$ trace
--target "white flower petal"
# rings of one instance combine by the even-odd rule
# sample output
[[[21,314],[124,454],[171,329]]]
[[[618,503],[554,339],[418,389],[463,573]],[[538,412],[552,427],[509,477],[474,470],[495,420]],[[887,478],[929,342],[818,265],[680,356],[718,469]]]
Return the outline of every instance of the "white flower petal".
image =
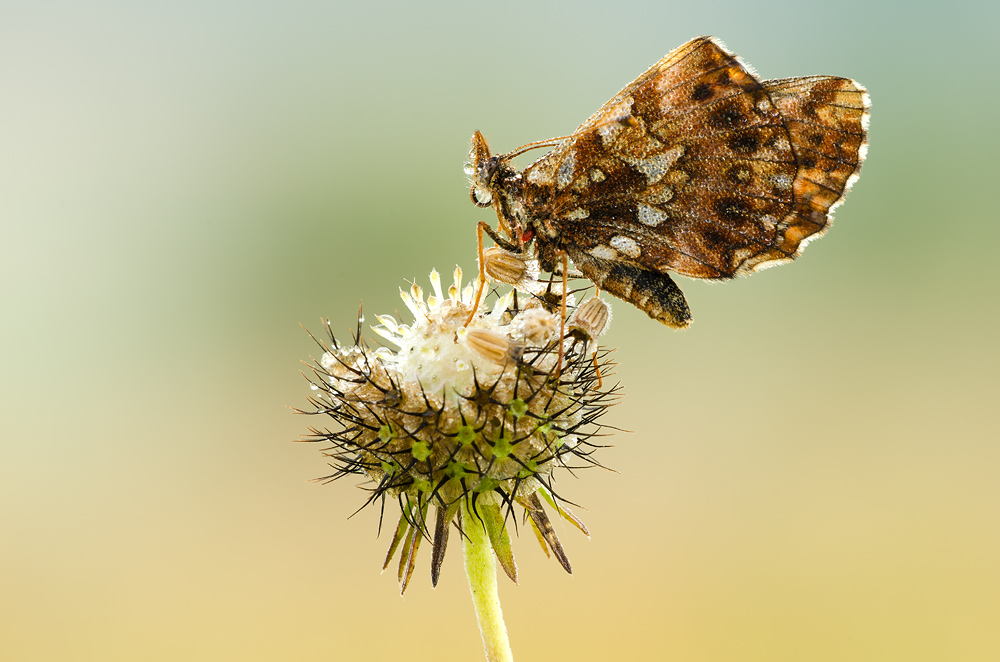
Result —
[[[503,315],[511,306],[513,299],[514,290],[510,290],[503,296],[498,298],[490,314],[490,315],[494,320],[499,321]]]
[[[377,334],[396,345],[402,347],[402,342],[400,336],[383,326],[375,326],[370,328]]]
[[[406,306],[412,313],[416,320],[422,320],[426,317],[424,313],[416,303],[408,292],[401,289],[400,292],[400,296]]]
[[[443,300],[444,296],[442,290],[440,275],[435,268],[430,273],[430,280],[434,294],[438,300]]]
[[[397,334],[399,326],[393,317],[389,315],[377,315],[376,318],[390,331]]]

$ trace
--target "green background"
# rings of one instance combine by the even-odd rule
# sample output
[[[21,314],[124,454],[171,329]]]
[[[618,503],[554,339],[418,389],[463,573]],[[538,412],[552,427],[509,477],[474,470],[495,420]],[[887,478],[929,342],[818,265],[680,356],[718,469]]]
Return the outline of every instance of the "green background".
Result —
[[[620,302],[609,335],[627,398],[607,420],[624,429],[598,458],[619,473],[591,470],[558,483],[592,529],[592,540],[556,524],[576,571],[570,578],[526,536],[515,542],[522,583],[500,588],[517,660],[920,661],[1000,659],[1000,446],[995,253],[998,245],[997,2],[623,2],[245,3],[5,2],[0,9],[0,564],[0,658],[7,660],[477,660],[482,653],[457,546],[450,551],[438,589],[430,590],[426,549],[404,600],[391,573],[378,576],[388,538],[376,540],[377,508],[349,517],[364,499],[354,478],[324,487],[307,481],[328,471],[315,446],[290,444],[312,422],[288,412],[309,394],[298,363],[315,351],[298,322],[317,331],[321,315],[346,335],[361,302],[370,313],[402,310],[396,290],[431,270],[474,269],[475,223],[493,215],[470,204],[462,168],[472,130],[482,129],[497,152],[569,131],[661,55],[698,34],[716,34],[766,78],[823,73],[854,77],[870,88],[873,104],[869,159],[833,230],[795,263],[723,286],[683,281],[696,324],[674,333]]]

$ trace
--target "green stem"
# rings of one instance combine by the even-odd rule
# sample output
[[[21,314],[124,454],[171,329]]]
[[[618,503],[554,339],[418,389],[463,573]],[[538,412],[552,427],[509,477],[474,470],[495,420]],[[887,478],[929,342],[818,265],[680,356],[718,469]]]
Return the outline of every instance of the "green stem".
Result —
[[[474,513],[470,513],[463,501],[462,508],[462,519],[465,536],[464,543],[465,567],[488,662],[514,662],[511,651],[497,591],[496,564],[492,548],[483,523]]]

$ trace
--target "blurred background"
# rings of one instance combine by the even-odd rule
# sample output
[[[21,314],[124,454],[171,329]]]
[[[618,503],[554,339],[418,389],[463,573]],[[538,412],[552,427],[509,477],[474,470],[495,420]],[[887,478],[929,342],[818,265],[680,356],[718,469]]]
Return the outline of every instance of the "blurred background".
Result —
[[[522,583],[501,582],[501,595],[516,660],[853,661],[1000,660],[1000,444],[995,253],[1000,235],[996,200],[998,4],[989,2],[519,2],[88,2],[8,2],[0,4],[0,564],[0,658],[7,660],[478,660],[481,646],[457,545],[450,551],[438,589],[431,590],[426,552],[403,600],[392,573],[378,574],[389,536],[376,540],[377,508],[350,517],[364,499],[355,478],[322,487],[308,481],[329,472],[317,446],[293,443],[313,420],[291,415],[309,393],[300,362],[316,351],[298,323],[317,331],[324,315],[346,336],[362,299],[368,313],[399,311],[398,288],[432,270],[475,269],[475,222],[494,218],[470,204],[462,168],[472,130],[482,129],[497,152],[570,131],[647,66],[695,35],[716,34],[766,78],[826,73],[854,77],[871,89],[873,109],[868,163],[830,233],[795,263],[726,285],[681,282],[697,321],[687,332],[674,333],[620,302],[609,335],[627,397],[606,420],[625,429],[599,457],[619,473],[591,470],[559,481],[591,528],[592,540],[557,522],[576,574],[568,576],[527,536],[515,542]]]

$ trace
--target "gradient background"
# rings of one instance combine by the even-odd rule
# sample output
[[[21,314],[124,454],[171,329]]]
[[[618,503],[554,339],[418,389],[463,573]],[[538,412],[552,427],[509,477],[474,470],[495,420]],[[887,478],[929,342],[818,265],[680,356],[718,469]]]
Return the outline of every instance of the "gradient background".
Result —
[[[767,78],[826,73],[855,77],[873,92],[871,148],[864,173],[831,232],[794,264],[723,286],[683,281],[697,323],[675,334],[620,303],[610,332],[628,397],[607,420],[626,429],[599,458],[620,473],[593,470],[559,482],[592,529],[591,541],[558,522],[576,575],[545,559],[530,535],[515,543],[522,584],[502,583],[501,596],[517,660],[849,661],[1000,660],[1000,455],[996,257],[998,238],[998,5],[994,2],[622,2],[389,3],[101,2],[5,2],[0,8],[0,371],[0,659],[13,660],[478,660],[482,651],[457,547],[448,555],[439,589],[430,590],[427,553],[404,600],[392,574],[378,575],[388,538],[376,539],[376,509],[348,518],[363,500],[355,479],[320,487],[307,481],[327,471],[316,446],[292,444],[309,422],[288,412],[309,394],[298,363],[315,350],[302,329],[328,314],[342,333],[352,328],[360,299],[370,313],[398,310],[397,288],[437,267],[474,269],[475,221],[493,217],[469,204],[462,168],[471,131],[483,129],[497,151],[569,131],[662,54],[699,34],[716,34]]]

